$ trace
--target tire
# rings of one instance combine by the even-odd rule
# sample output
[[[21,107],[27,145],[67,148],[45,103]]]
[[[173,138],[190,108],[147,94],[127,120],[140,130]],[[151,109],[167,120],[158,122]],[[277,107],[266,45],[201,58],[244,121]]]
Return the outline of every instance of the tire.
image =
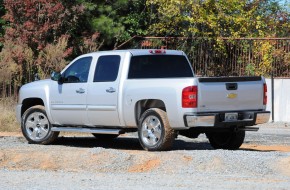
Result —
[[[92,135],[98,139],[106,140],[110,140],[118,137],[120,135],[116,134],[102,134],[92,133]]]
[[[144,112],[139,120],[138,127],[138,133],[139,141],[141,145],[145,150],[150,151],[162,151],[171,149],[173,142],[175,138],[175,131],[170,127],[167,116],[166,112],[160,109],[156,108],[151,108],[153,109],[149,109]]]
[[[237,150],[243,144],[245,136],[245,131],[240,131],[236,132],[228,132],[212,133],[208,133],[206,134],[212,147],[215,149],[220,149]]]
[[[59,132],[54,132],[50,130],[52,126],[48,118],[47,117],[46,112],[44,106],[38,105],[30,108],[25,111],[22,117],[21,126],[22,133],[29,143],[38,144],[49,144],[53,142],[58,138]]]

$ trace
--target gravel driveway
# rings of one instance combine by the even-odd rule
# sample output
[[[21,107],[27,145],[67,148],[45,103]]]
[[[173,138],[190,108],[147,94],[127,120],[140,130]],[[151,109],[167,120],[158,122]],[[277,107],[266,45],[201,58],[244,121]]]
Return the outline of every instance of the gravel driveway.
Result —
[[[258,132],[247,132],[244,144],[240,150],[234,151],[212,149],[204,135],[200,135],[198,139],[191,139],[181,136],[176,140],[172,151],[162,152],[149,152],[143,151],[135,134],[129,134],[106,142],[98,140],[89,135],[77,137],[71,136],[60,137],[56,143],[48,146],[28,144],[24,137],[0,133],[0,189],[10,189],[14,190],[25,189],[135,189],[214,189],[290,189],[290,125],[284,123],[264,124]]]

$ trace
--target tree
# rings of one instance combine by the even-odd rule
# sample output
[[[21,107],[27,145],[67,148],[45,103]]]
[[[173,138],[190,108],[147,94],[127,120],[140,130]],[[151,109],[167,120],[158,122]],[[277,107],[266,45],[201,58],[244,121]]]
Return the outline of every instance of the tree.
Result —
[[[12,95],[12,88],[14,88],[13,90],[15,93],[17,89],[16,87],[28,81],[32,81],[30,77],[33,75],[31,73],[34,60],[33,51],[25,44],[24,44],[20,41],[7,39],[4,44],[4,46],[1,52],[0,53],[0,81],[2,85],[3,96],[6,96],[6,94]],[[9,89],[9,93],[6,93],[7,86]]]
[[[262,1],[258,0],[202,0],[174,0],[170,1],[162,0],[152,0],[147,1],[147,5],[151,7],[152,17],[151,15],[152,23],[150,28],[153,33],[163,36],[168,35],[203,37],[264,37],[285,36],[289,34],[290,23],[289,25],[290,17],[289,12],[279,4],[277,0],[266,0]]]
[[[0,51],[1,51],[3,44],[3,40],[4,42],[3,38],[6,21],[5,23],[5,20],[1,17],[5,15],[5,8],[3,2],[3,0],[0,0]]]
[[[90,28],[91,32],[95,32],[99,33],[101,41],[99,41],[103,44],[102,49],[112,49],[117,46],[121,43],[135,35],[147,35],[147,28],[149,17],[147,13],[146,0],[117,0],[113,1],[101,0],[81,0],[82,4],[86,7],[87,13],[87,23],[89,23]]]
[[[44,65],[43,60],[49,61],[48,57],[54,53],[47,51],[49,49],[58,48],[54,54],[62,60],[58,64],[64,67],[63,60],[65,58],[72,54],[72,47],[69,45],[74,44],[70,38],[74,33],[79,20],[79,16],[85,11],[81,4],[76,4],[76,1],[39,0],[5,0],[4,4],[7,11],[3,18],[10,24],[5,30],[4,43],[4,51],[0,55],[0,59],[2,65],[9,64],[16,64],[18,69],[15,68],[13,80],[17,81],[17,85],[29,82],[33,79],[33,75],[37,72],[48,74],[52,69],[59,69],[55,62]],[[5,57],[9,56],[9,51],[14,52],[9,62],[5,62]],[[27,55],[23,52],[29,52],[29,60],[28,62]],[[60,41],[61,41],[63,45],[59,45]],[[66,42],[62,42],[64,38]],[[62,52],[63,56],[59,56]],[[68,43],[69,40],[72,43]],[[2,68],[6,68],[3,65]]]
[[[70,34],[71,29],[75,24],[77,19],[77,15],[83,12],[82,6],[65,7],[61,1],[53,0],[6,0],[5,5],[7,12],[4,17],[10,24],[6,31],[7,38],[14,39],[19,38],[32,49],[36,54],[38,50],[43,49],[46,45],[46,44],[55,42],[61,35],[66,34]]]
[[[276,41],[256,41],[246,40],[242,42],[234,39],[262,37],[262,38],[271,37],[288,37],[290,29],[290,14],[289,9],[287,9],[276,0],[195,0],[173,0],[169,1],[163,0],[148,0],[147,5],[150,9],[151,21],[149,29],[151,34],[161,36],[177,36],[192,37],[190,48],[185,46],[184,52],[197,52],[195,48],[201,47],[205,44],[210,44],[204,50],[211,55],[219,55],[213,58],[210,64],[203,68],[219,68],[218,74],[225,75],[229,73],[230,65],[225,65],[231,56],[235,56],[239,60],[247,60],[251,57],[259,61],[253,63],[247,62],[243,62],[246,66],[247,73],[258,75],[269,75],[272,70],[272,62],[279,57],[287,60],[289,56],[284,56],[284,47],[280,47],[276,51],[277,45]],[[240,49],[244,53],[233,55],[233,49]],[[194,55],[189,54],[189,57],[194,61]],[[181,43],[182,47],[187,43]],[[237,66],[241,66],[241,61]],[[287,62],[281,62],[282,65]]]

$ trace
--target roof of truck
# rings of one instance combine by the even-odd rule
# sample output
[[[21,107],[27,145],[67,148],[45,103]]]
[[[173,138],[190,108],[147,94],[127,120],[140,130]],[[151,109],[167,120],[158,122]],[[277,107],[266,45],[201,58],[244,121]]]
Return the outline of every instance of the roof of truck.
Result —
[[[183,51],[178,50],[160,49],[128,49],[126,50],[118,50],[100,51],[94,52],[86,54],[85,55],[105,54],[109,54],[115,52],[129,52],[133,55],[143,55],[158,54],[162,54],[179,55],[185,55]]]

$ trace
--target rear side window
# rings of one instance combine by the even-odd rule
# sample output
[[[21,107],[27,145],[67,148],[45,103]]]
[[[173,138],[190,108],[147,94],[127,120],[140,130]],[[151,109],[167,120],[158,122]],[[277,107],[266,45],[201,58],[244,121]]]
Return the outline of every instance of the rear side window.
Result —
[[[142,56],[133,56],[131,59],[128,77],[128,79],[133,79],[160,78],[176,78],[189,77],[193,77],[193,74],[190,66],[187,60],[184,56],[174,55],[144,55]]]
[[[109,55],[107,56],[100,56],[97,62],[97,63],[94,76],[94,82],[111,82],[116,80],[118,75],[119,68],[120,62],[120,56],[118,55]]]

